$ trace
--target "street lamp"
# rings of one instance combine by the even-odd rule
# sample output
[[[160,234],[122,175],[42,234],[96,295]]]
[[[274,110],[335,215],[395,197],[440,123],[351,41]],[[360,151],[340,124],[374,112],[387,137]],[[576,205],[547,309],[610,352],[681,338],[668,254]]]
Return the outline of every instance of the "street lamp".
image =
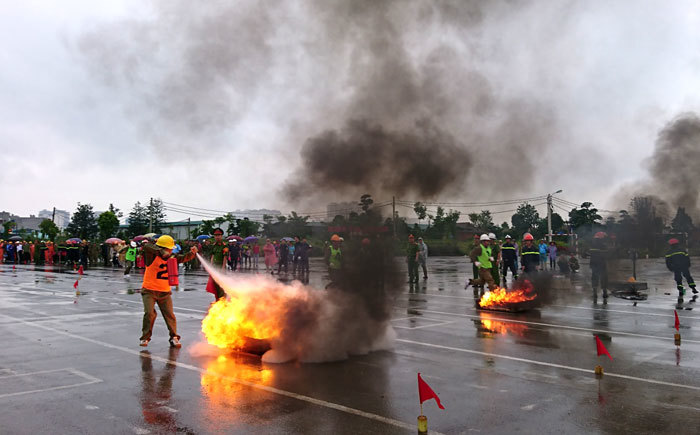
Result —
[[[560,189],[555,192],[547,195],[547,211],[548,233],[548,241],[552,243],[552,225],[551,221],[552,215],[552,199],[553,195],[564,192],[562,191],[564,190]]]

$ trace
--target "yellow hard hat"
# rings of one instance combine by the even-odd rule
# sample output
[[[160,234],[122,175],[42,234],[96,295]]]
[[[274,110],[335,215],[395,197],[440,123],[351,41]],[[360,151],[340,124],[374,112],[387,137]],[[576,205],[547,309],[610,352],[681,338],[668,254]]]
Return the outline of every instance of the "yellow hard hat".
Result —
[[[157,239],[156,244],[158,246],[169,249],[173,249],[175,245],[174,240],[171,236],[167,235],[162,235]]]

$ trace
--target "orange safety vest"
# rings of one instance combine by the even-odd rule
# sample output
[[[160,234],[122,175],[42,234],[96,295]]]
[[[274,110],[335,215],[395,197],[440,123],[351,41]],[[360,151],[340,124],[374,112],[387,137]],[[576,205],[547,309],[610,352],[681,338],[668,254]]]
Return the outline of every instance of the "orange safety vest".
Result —
[[[164,292],[170,292],[171,290],[168,279],[167,260],[164,259],[157,255],[156,256],[152,263],[146,267],[142,287],[148,290]]]

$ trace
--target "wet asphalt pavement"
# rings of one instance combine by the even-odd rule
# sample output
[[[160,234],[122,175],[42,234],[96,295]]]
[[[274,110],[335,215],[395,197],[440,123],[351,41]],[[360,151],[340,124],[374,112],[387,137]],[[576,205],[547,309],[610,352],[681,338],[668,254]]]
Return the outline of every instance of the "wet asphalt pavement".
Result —
[[[321,364],[263,364],[258,357],[242,354],[201,356],[190,352],[196,342],[201,341],[200,324],[213,297],[204,291],[206,276],[201,272],[181,276],[180,291],[172,293],[183,349],[170,349],[161,313],[155,323],[153,340],[146,350],[138,345],[141,323],[140,274],[125,280],[120,269],[89,269],[79,283],[80,297],[73,288],[77,273],[48,267],[0,265],[0,410],[0,434],[204,433],[395,434],[415,433],[419,413],[416,377],[418,371],[439,395],[446,410],[439,410],[433,400],[423,404],[430,430],[442,433],[699,433],[700,422],[700,310],[680,310],[682,347],[674,346],[675,283],[661,260],[643,260],[637,264],[638,279],[649,282],[649,300],[637,304],[612,297],[607,305],[591,303],[587,263],[575,278],[554,277],[557,300],[548,306],[520,314],[476,311],[471,289],[464,291],[464,281],[472,266],[462,258],[444,257],[429,260],[429,279],[405,290],[396,302],[392,321],[398,336],[394,350],[377,352],[340,362]],[[599,335],[615,360],[597,356],[593,335]],[[311,284],[322,288],[321,263],[313,262]],[[606,374],[597,380],[592,370],[600,363]],[[692,270],[699,277],[700,267]]]

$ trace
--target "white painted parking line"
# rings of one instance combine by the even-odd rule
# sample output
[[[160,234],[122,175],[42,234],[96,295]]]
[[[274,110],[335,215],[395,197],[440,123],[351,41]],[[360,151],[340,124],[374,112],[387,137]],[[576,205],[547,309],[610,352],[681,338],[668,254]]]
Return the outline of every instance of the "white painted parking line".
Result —
[[[567,325],[548,323],[527,321],[498,317],[488,317],[487,320],[538,326],[544,326],[544,327],[574,330],[607,334],[614,335],[621,335],[662,340],[669,341],[669,337],[665,337],[619,331],[571,326]],[[438,314],[450,316],[480,319],[484,318],[480,315],[474,315],[457,313],[453,313],[419,309],[415,309],[416,311],[434,314]],[[683,343],[691,343],[700,344],[699,340],[683,339]]]
[[[580,372],[586,373],[592,375],[594,370],[577,367],[522,358],[505,355],[479,351],[469,349],[453,347],[403,339],[396,339],[400,342],[439,349],[454,351],[504,359],[538,365]],[[613,373],[606,372],[604,377],[614,377],[654,384],[688,389],[700,391],[700,386],[686,385],[656,380],[647,378],[643,378]]]
[[[393,325],[394,328],[405,329],[420,329],[444,325],[448,324],[455,323],[455,321],[446,321],[448,322],[432,323],[427,325],[413,326],[407,326]]]
[[[147,357],[154,360],[204,374],[214,375],[248,387],[295,399],[327,408],[366,418],[368,419],[413,431],[416,429],[416,425],[404,422],[387,417],[319,399],[280,389],[273,387],[219,374],[203,368],[157,356],[143,353],[137,350],[116,345],[64,331],[45,325],[28,322],[4,314],[0,314],[3,317],[25,325],[49,331],[76,339],[134,355]],[[438,432],[430,431],[431,434],[442,435]]]
[[[6,379],[24,377],[30,376],[33,377],[44,374],[63,372],[68,372],[84,379],[86,381],[67,385],[56,386],[47,388],[28,390],[10,393],[0,394],[0,399],[2,398],[13,397],[21,395],[43,392],[61,390],[63,389],[74,388],[102,382],[102,380],[75,369],[73,368],[65,368],[61,369],[47,370],[28,373],[0,376],[0,381]]]

